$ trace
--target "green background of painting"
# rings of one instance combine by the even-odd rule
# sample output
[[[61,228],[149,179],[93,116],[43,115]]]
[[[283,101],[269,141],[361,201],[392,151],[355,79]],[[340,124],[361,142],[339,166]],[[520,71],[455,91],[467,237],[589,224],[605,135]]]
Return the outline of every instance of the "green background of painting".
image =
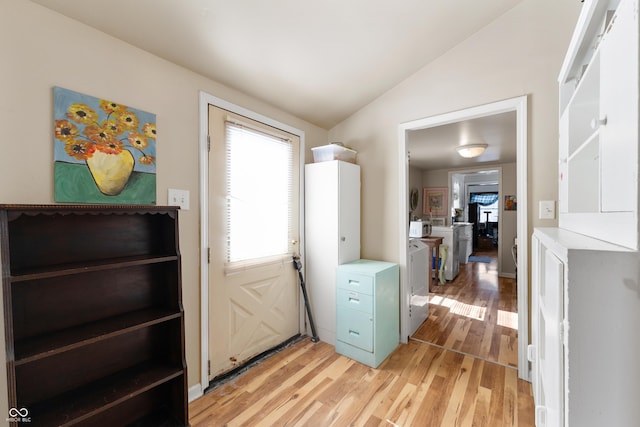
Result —
[[[55,202],[68,202],[122,204],[155,204],[156,198],[156,183],[155,174],[136,172],[132,172],[130,179],[121,193],[116,196],[107,196],[100,192],[86,164],[73,164],[56,161],[54,165],[55,183]]]

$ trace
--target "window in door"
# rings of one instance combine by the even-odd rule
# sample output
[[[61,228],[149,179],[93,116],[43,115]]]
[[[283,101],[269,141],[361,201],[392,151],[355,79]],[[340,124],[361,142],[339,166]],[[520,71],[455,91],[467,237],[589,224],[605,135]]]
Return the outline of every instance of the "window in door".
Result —
[[[291,141],[234,123],[226,122],[226,151],[227,179],[226,200],[227,206],[226,219],[227,241],[226,266],[228,270],[253,264],[291,256],[294,250],[293,244],[295,231],[292,226],[292,195],[293,151]]]

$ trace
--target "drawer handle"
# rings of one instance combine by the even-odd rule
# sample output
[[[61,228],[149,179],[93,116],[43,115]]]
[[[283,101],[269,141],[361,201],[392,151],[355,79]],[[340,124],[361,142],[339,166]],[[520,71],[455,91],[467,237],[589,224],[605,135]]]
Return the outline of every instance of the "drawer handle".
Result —
[[[359,338],[360,334],[360,333],[356,331],[350,330],[349,329],[349,334],[354,336],[358,336]]]
[[[349,298],[349,302],[352,303],[359,304],[360,300],[356,298],[350,297]]]
[[[360,282],[355,280],[349,280],[349,284],[355,286],[359,286]]]

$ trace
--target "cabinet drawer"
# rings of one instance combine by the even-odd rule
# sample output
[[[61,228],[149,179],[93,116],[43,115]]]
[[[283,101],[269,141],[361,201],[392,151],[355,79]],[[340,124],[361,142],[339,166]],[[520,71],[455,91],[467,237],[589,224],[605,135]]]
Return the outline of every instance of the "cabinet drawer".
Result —
[[[350,310],[339,308],[337,315],[337,327],[336,336],[337,340],[344,342],[367,351],[373,352],[373,321],[371,315],[357,310]]]
[[[365,275],[350,273],[346,273],[338,270],[337,279],[337,288],[339,288],[363,293],[370,295],[374,294],[373,293],[373,277]]]
[[[371,314],[373,313],[373,300],[372,296],[359,292],[352,291],[344,289],[337,289],[337,306],[343,309],[353,309],[362,311]]]

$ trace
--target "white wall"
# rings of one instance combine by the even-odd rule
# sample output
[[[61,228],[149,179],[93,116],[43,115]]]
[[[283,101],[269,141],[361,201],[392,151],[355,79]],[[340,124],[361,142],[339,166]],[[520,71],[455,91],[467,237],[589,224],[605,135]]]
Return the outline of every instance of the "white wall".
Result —
[[[330,130],[329,138],[359,147],[358,160],[362,166],[362,256],[369,258],[399,262],[398,231],[399,176],[398,165],[398,124],[523,95],[529,95],[528,152],[529,181],[528,179],[530,232],[533,226],[556,226],[556,220],[537,220],[537,201],[557,199],[557,76],[581,7],[581,3],[550,0],[525,0],[517,6],[343,122]]]
[[[189,387],[200,381],[200,358],[199,205],[198,201],[199,181],[198,161],[199,91],[203,91],[305,131],[308,146],[327,144],[327,131],[303,121],[263,103],[40,6],[26,0],[2,0],[0,6],[0,126],[2,130],[0,164],[0,203],[53,203],[53,151],[52,86],[60,86],[90,95],[105,98],[156,114],[158,131],[157,148],[157,205],[167,204],[167,188],[190,190],[190,210],[180,212],[180,242],[182,258],[183,297],[186,316],[186,348]],[[0,405],[0,425],[6,412]],[[4,365],[4,351],[0,351],[0,364]]]

